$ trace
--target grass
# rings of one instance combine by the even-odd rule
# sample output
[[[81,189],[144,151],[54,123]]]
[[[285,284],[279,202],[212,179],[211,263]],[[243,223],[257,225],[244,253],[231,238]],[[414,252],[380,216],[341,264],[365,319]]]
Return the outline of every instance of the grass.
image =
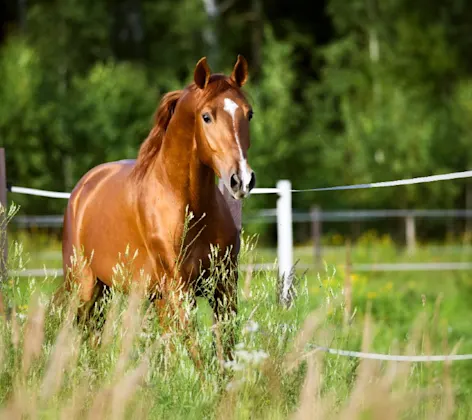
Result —
[[[214,348],[209,307],[204,301],[199,301],[198,310],[193,313],[198,326],[194,334],[203,354],[205,368],[201,372],[195,368],[179,334],[166,335],[160,328],[155,311],[136,295],[111,294],[104,308],[107,317],[100,341],[90,328],[72,323],[74,299],[70,308],[60,309],[49,305],[48,297],[59,279],[11,277],[3,286],[4,297],[14,306],[15,314],[10,320],[0,319],[0,418],[80,418],[265,419],[375,419],[467,419],[472,417],[472,360],[449,363],[384,363],[329,355],[316,350],[316,346],[399,354],[425,354],[472,353],[472,305],[472,280],[469,272],[353,273],[350,321],[346,322],[344,247],[327,248],[325,254],[326,266],[319,272],[297,273],[296,296],[291,308],[282,308],[277,299],[277,279],[272,272],[241,273],[239,290],[238,341],[235,361],[222,368]],[[352,247],[353,262],[432,261],[470,261],[467,246],[420,246],[415,255],[409,255],[386,239],[369,234]],[[61,267],[58,242],[44,236],[34,241],[23,235],[11,239],[11,267]],[[246,238],[242,262],[274,261],[274,250],[257,249]],[[310,247],[296,249],[296,260],[311,262]]]

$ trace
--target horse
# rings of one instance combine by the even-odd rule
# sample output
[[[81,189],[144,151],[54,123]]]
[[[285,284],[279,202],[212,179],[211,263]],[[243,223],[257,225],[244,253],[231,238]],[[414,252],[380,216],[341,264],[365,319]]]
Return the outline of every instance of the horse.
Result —
[[[132,284],[148,279],[145,294],[152,295],[158,313],[168,301],[172,301],[167,315],[179,319],[178,328],[184,333],[189,324],[184,307],[184,298],[189,296],[193,306],[203,273],[210,271],[212,248],[216,249],[217,259],[229,258],[233,268],[230,279],[218,279],[209,299],[213,308],[214,323],[237,314],[237,265],[240,248],[240,232],[234,221],[228,204],[216,182],[218,176],[234,200],[242,200],[248,197],[256,182],[255,174],[248,162],[247,154],[250,147],[250,123],[254,111],[242,89],[248,78],[248,63],[242,55],[238,55],[231,74],[212,73],[205,57],[199,60],[194,69],[192,82],[182,89],[163,94],[155,114],[154,124],[147,137],[140,146],[137,158],[100,164],[87,172],[74,187],[65,210],[62,247],[64,275],[62,290],[69,291],[76,285],[84,316],[97,300],[104,287],[113,287],[113,276],[118,257],[128,249],[135,256],[128,281],[122,286],[126,293]],[[223,353],[231,359],[234,336],[233,332]],[[186,230],[186,219],[189,213],[193,215],[196,226]],[[178,258],[184,248],[186,256]]]

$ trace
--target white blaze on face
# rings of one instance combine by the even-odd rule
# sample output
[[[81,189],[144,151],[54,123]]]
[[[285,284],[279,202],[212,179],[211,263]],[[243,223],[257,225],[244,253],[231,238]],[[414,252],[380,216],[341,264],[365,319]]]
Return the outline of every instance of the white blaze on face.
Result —
[[[240,173],[242,184],[243,189],[244,191],[251,181],[251,176],[248,168],[247,161],[244,157],[235,123],[235,111],[239,108],[237,104],[232,100],[228,98],[224,98],[224,110],[230,114],[232,118],[234,132],[237,145],[239,150],[240,156],[240,161],[239,165],[241,174]]]

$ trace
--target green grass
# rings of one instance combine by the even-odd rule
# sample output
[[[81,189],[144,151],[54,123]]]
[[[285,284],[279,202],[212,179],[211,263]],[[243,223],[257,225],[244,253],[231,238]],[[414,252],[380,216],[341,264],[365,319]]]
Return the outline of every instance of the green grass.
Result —
[[[241,273],[240,288],[238,357],[235,372],[228,368],[221,372],[214,353],[209,308],[202,300],[195,314],[198,323],[197,334],[205,364],[202,373],[196,370],[186,352],[179,335],[164,339],[153,309],[143,321],[136,311],[126,312],[130,304],[120,293],[112,297],[119,310],[109,315],[108,341],[96,347],[87,331],[66,322],[64,312],[47,307],[40,309],[31,298],[36,290],[49,294],[60,279],[11,278],[2,287],[9,302],[16,304],[17,316],[10,321],[0,320],[0,405],[5,411],[1,414],[5,419],[20,415],[42,418],[81,417],[203,419],[211,418],[252,419],[316,418],[365,418],[407,418],[416,419],[449,418],[466,419],[472,417],[472,362],[398,364],[394,366],[313,352],[314,345],[354,350],[366,349],[382,353],[446,354],[460,341],[459,353],[472,353],[472,271],[352,273],[352,318],[350,324],[345,322],[344,268],[345,248],[339,245],[325,249],[325,266],[321,271],[297,272],[297,296],[292,307],[286,310],[278,303],[276,277],[270,272]],[[456,244],[439,246],[423,245],[411,256],[387,239],[368,234],[352,247],[351,258],[353,263],[412,261],[471,261],[470,248]],[[34,239],[23,236],[15,238],[23,245],[11,251],[11,266],[61,268],[59,243],[44,237]],[[242,262],[274,262],[274,250],[246,248]],[[312,262],[311,247],[297,247],[295,259],[305,263]]]

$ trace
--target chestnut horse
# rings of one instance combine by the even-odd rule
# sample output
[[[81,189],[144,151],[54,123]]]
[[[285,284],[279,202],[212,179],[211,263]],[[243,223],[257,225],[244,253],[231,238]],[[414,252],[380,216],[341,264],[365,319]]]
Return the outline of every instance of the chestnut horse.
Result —
[[[210,268],[211,244],[218,247],[217,257],[223,258],[228,249],[230,262],[236,267],[239,250],[240,233],[233,219],[227,202],[217,186],[215,175],[219,177],[235,199],[244,199],[255,185],[255,176],[247,160],[247,152],[250,146],[249,121],[252,116],[252,110],[241,88],[247,82],[248,68],[246,60],[240,54],[230,76],[211,73],[205,57],[198,62],[194,70],[194,81],[184,89],[168,93],[162,98],[156,113],[154,126],[140,148],[137,159],[105,163],[94,168],[84,175],[73,190],[64,216],[63,249],[64,282],[61,289],[67,291],[77,284],[83,308],[90,308],[105,286],[112,286],[115,266],[128,247],[131,255],[136,252],[129,282],[143,282],[143,272],[149,281],[146,293],[158,295],[154,300],[158,311],[171,300],[170,308],[182,331],[188,327],[188,320],[183,305],[184,296],[195,296],[202,278],[201,272]],[[218,279],[211,296],[207,296],[212,303],[216,320],[237,312],[237,270],[233,268],[231,280]],[[196,224],[184,237],[187,210],[192,213]],[[184,248],[186,257],[178,259]],[[225,349],[226,355],[231,357],[231,349]]]

